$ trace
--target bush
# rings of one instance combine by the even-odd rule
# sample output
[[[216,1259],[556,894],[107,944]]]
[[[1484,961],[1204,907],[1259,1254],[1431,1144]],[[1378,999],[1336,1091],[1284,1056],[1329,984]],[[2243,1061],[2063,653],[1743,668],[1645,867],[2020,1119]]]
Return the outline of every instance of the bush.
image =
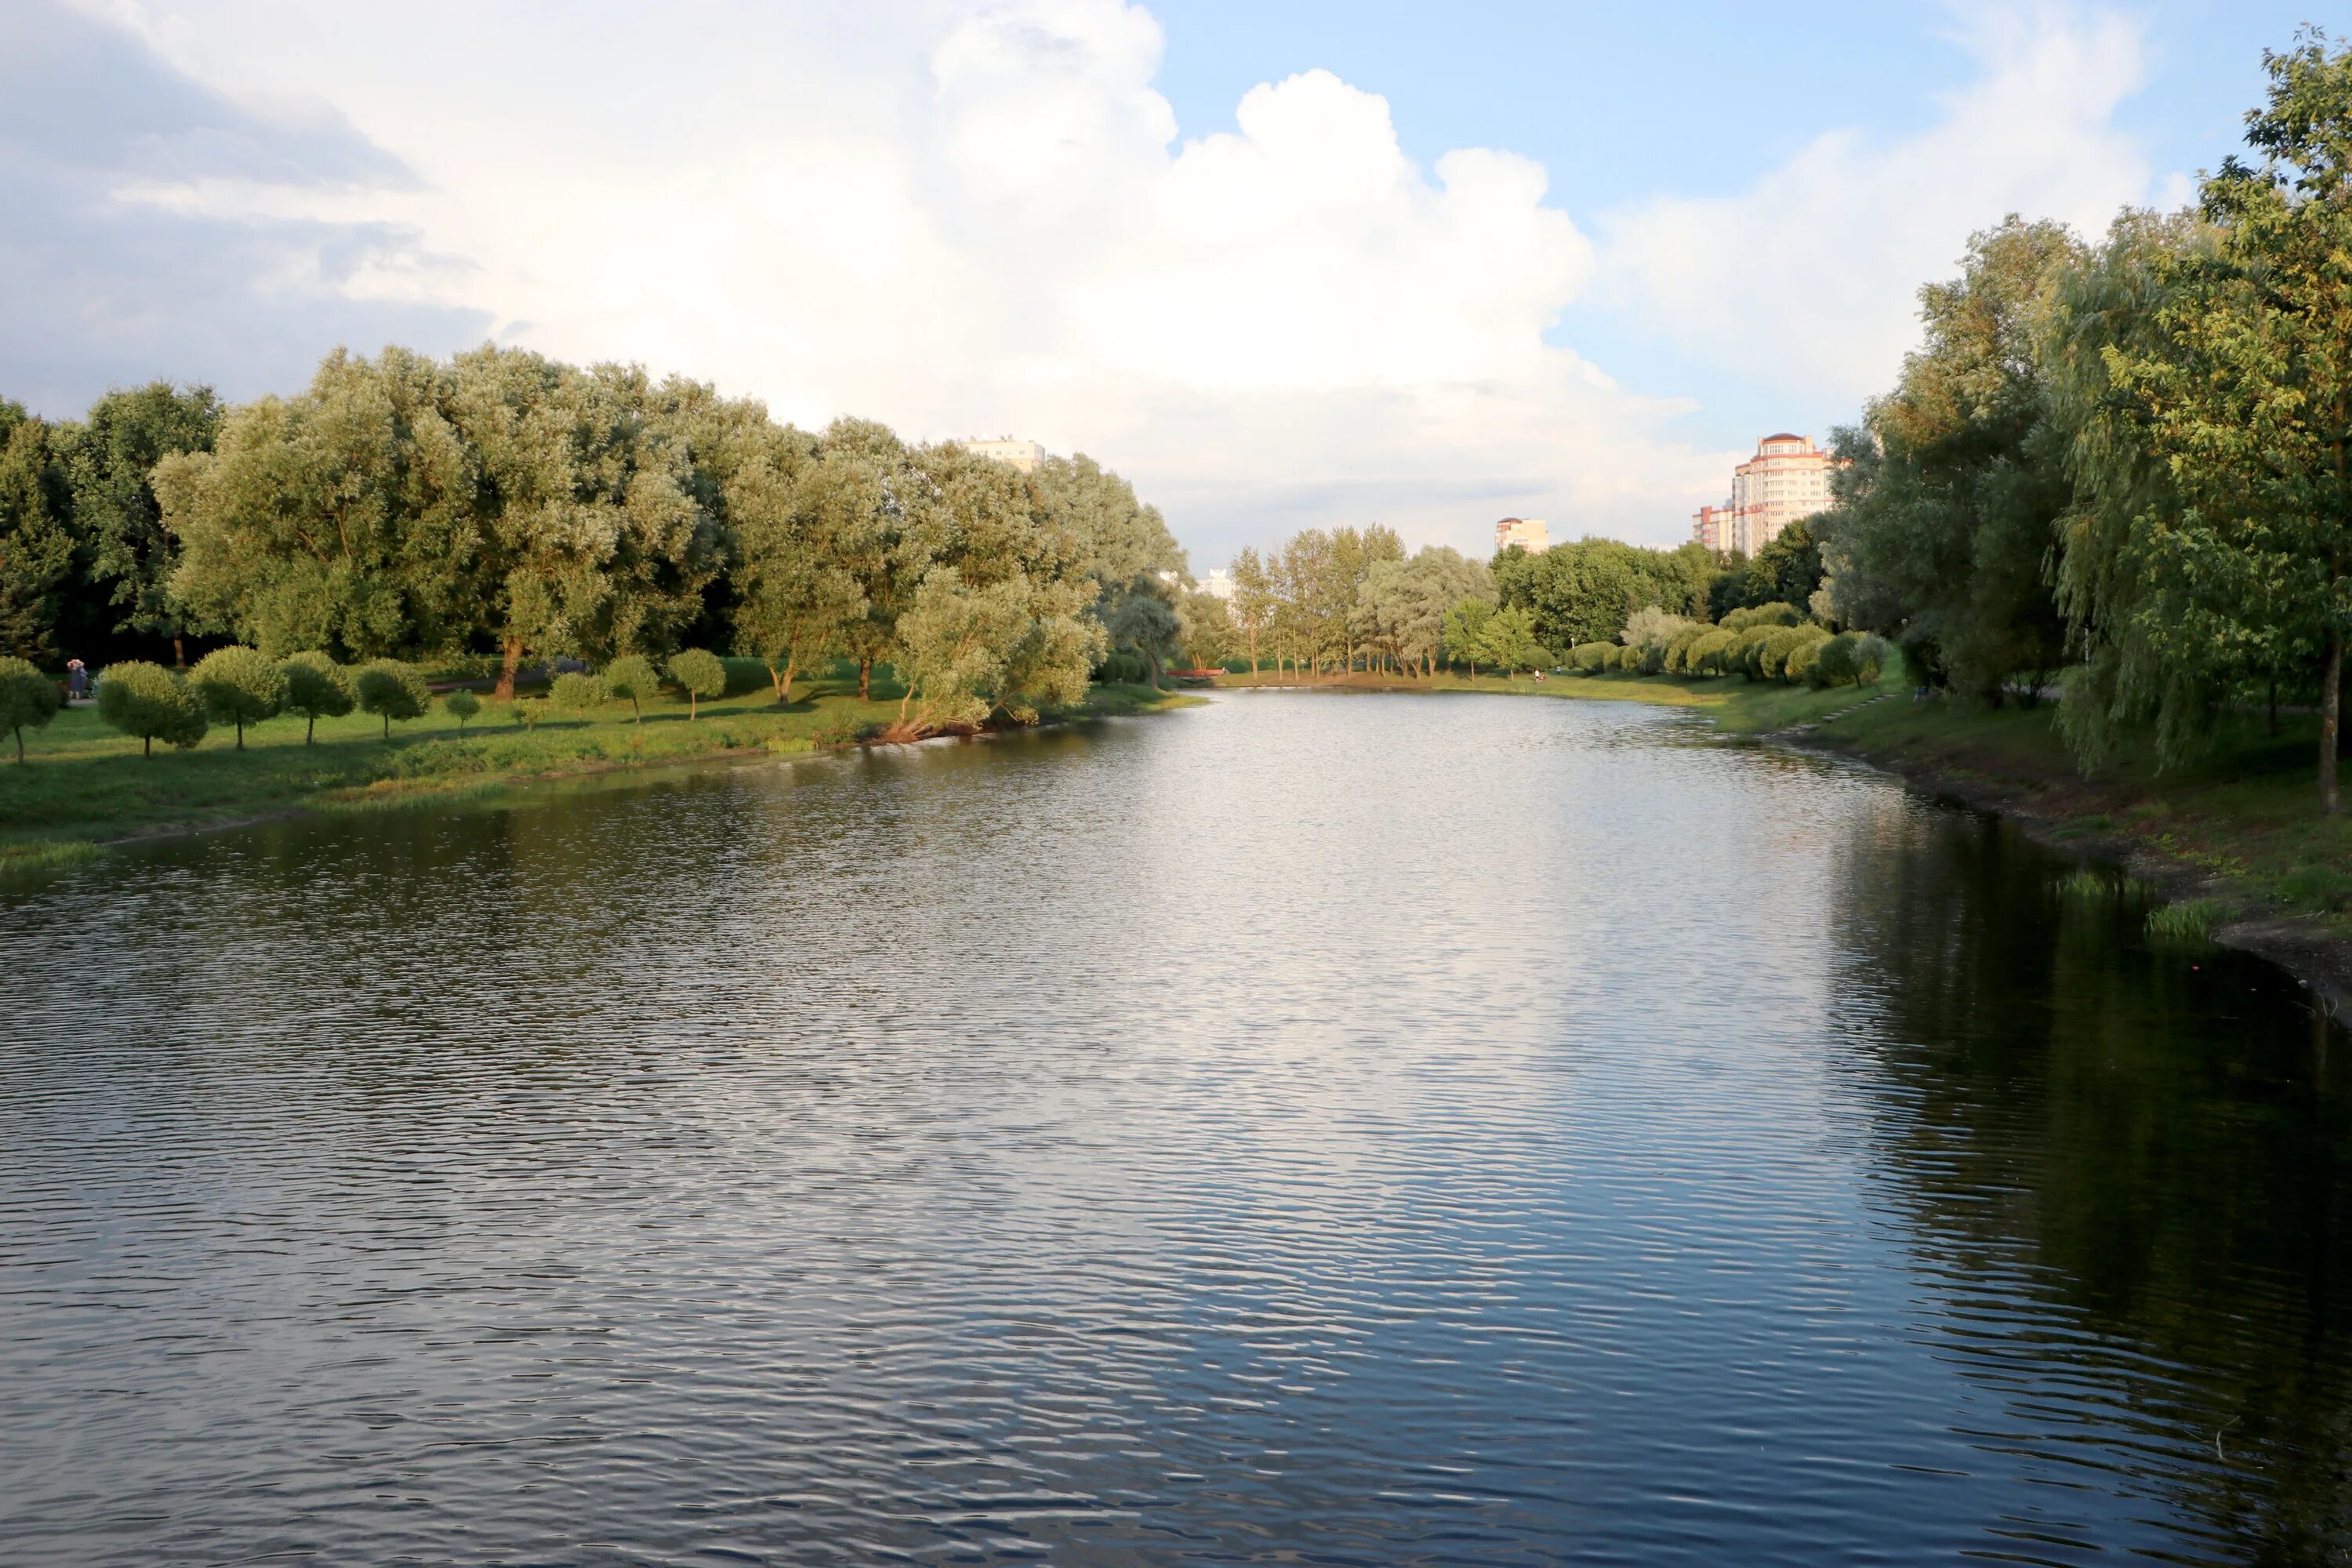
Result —
[[[38,729],[49,723],[62,703],[57,685],[26,659],[11,657],[0,657],[0,724],[15,736],[20,764],[26,760],[22,731],[27,727]]]
[[[470,719],[479,713],[481,706],[480,699],[472,690],[459,689],[448,693],[444,700],[445,710],[458,721],[462,733]]]
[[[698,717],[698,700],[722,698],[728,683],[726,668],[718,657],[704,649],[685,649],[669,658],[667,668],[671,679],[686,690],[689,698],[689,720]]]
[[[1785,677],[1790,683],[1826,684],[1813,679],[1813,670],[1827,638],[1813,638],[1801,644],[1789,654],[1785,666]]]
[[[631,701],[635,721],[642,721],[642,701],[658,697],[659,679],[650,660],[639,655],[631,654],[610,661],[604,673],[604,687],[612,696]]]
[[[557,676],[551,689],[549,700],[553,706],[576,713],[584,715],[610,700],[610,694],[604,679],[598,676],[577,672],[568,672]]]
[[[394,720],[405,721],[420,718],[428,710],[431,695],[422,673],[407,664],[390,659],[377,659],[360,668],[355,677],[355,687],[360,708],[383,718],[384,738],[389,738],[389,725]]]
[[[286,694],[281,705],[284,710],[306,717],[306,745],[312,742],[317,717],[340,717],[352,712],[357,703],[356,687],[351,673],[321,652],[302,652],[291,656],[280,664],[286,685]]]
[[[236,735],[236,749],[243,750],[243,728],[275,716],[287,695],[287,679],[279,664],[249,647],[234,645],[215,650],[198,661],[188,679],[204,701],[211,720],[234,724]]]
[[[123,733],[142,739],[142,754],[152,756],[152,742],[159,738],[184,750],[195,746],[207,731],[205,704],[194,690],[176,674],[149,661],[128,661],[107,667],[99,681],[97,701],[100,719]]]
[[[1780,628],[1771,623],[1750,624],[1750,626],[1735,633],[1724,657],[1726,673],[1738,672],[1754,679],[1762,678],[1761,658],[1766,642]]]
[[[1698,640],[1715,628],[1703,623],[1685,625],[1668,640],[1661,668],[1668,673],[1688,673],[1688,651]]]
[[[1586,673],[1594,673],[1607,667],[1607,662],[1614,659],[1614,646],[1605,642],[1591,642],[1575,646],[1570,651],[1570,660],[1574,668]]]
[[[1736,633],[1717,626],[1704,632],[1688,646],[1685,651],[1685,669],[1695,675],[1721,675],[1727,672],[1726,658]]]
[[[1735,633],[1743,632],[1758,626],[1794,626],[1805,617],[1795,606],[1783,601],[1727,611],[1719,623],[1721,629]]]
[[[1895,654],[1894,646],[1885,639],[1874,634],[1864,633],[1857,637],[1854,657],[1856,684],[1875,685]]]

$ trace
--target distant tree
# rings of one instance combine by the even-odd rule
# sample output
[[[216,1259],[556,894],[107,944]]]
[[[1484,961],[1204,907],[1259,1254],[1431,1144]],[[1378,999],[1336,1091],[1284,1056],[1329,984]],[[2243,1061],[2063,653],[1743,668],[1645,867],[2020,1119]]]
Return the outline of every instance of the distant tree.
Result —
[[[383,721],[384,739],[389,739],[389,724],[394,721],[407,721],[423,717],[429,709],[431,692],[421,673],[409,664],[393,659],[376,659],[357,670],[354,682],[359,706],[366,711],[379,715]]]
[[[195,746],[208,729],[205,703],[190,685],[177,674],[150,661],[120,661],[106,668],[97,686],[97,705],[100,719],[115,729],[142,741],[142,754],[152,757],[153,742],[159,738],[183,750]]]
[[[1148,573],[1133,579],[1122,589],[1107,591],[1102,618],[1112,647],[1130,649],[1145,661],[1148,682],[1157,689],[1162,670],[1181,647],[1181,625],[1168,585]]]
[[[88,552],[87,569],[91,582],[109,590],[120,628],[165,637],[173,641],[175,663],[185,664],[184,613],[172,587],[179,559],[178,537],[167,527],[152,477],[160,463],[182,454],[206,452],[214,447],[223,418],[223,407],[210,388],[199,385],[182,390],[160,381],[140,388],[110,392],[100,399],[61,444],[75,528]]]
[[[631,654],[612,660],[604,670],[604,682],[607,690],[614,697],[628,700],[632,706],[634,721],[642,722],[642,702],[658,697],[659,679],[651,661],[642,656]]]
[[[352,711],[357,703],[357,690],[351,672],[321,652],[307,651],[289,656],[281,665],[287,687],[282,708],[306,718],[306,745],[313,742],[316,720],[320,717],[341,717]]]
[[[1271,576],[1255,548],[1244,547],[1234,558],[1230,569],[1235,586],[1232,615],[1244,640],[1253,674],[1258,673],[1260,641],[1271,629],[1277,600]]]
[[[189,681],[202,698],[212,721],[232,723],[236,730],[237,750],[243,750],[243,729],[276,715],[287,697],[288,679],[280,665],[255,649],[234,644],[205,655],[190,673]]]
[[[705,649],[689,648],[674,655],[667,663],[668,675],[689,695],[689,720],[698,717],[698,700],[714,700],[724,695],[727,682],[726,667],[718,657]]]
[[[1445,613],[1442,642],[1445,652],[1452,658],[1468,663],[1472,680],[1475,681],[1477,665],[1486,656],[1486,635],[1496,610],[1492,601],[1466,595]]]
[[[479,698],[471,690],[460,689],[450,692],[444,698],[444,707],[448,713],[458,721],[462,734],[471,718],[478,714],[482,705]]]
[[[1550,661],[1550,654],[1539,642],[1534,630],[1535,619],[1532,610],[1524,606],[1506,606],[1495,612],[1488,619],[1479,640],[1488,662],[1507,674],[1517,670],[1539,668]]]
[[[73,538],[67,526],[71,503],[63,468],[56,458],[50,427],[16,404],[0,399],[0,653],[29,658],[55,657],[61,596],[70,581],[74,562]]]
[[[1179,623],[1179,640],[1184,656],[1197,668],[1221,668],[1239,652],[1239,637],[1225,601],[1201,589],[1191,589],[1179,595],[1176,605]]]
[[[9,730],[16,741],[19,763],[25,763],[24,731],[26,727],[39,729],[50,722],[62,703],[57,685],[28,661],[16,657],[0,656],[0,726]]]

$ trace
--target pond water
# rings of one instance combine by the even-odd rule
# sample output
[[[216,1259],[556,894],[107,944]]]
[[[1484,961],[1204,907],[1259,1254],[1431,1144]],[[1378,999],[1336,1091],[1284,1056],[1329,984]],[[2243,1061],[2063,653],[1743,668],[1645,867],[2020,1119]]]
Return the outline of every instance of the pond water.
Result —
[[[483,809],[347,816],[150,846],[0,897],[0,1558],[11,1563],[1836,1563],[2352,1561],[2352,1054],[2285,976],[2227,952],[2149,948],[2132,900],[2063,895],[2067,864],[2005,826],[1842,763],[1720,742],[1670,710],[1527,699],[1242,694],[1175,714],[1011,739],[630,778]]]

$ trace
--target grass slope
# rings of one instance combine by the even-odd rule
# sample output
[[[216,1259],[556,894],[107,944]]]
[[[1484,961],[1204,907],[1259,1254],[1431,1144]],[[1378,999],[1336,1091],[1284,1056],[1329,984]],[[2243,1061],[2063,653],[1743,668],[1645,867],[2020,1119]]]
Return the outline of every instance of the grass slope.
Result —
[[[158,746],[152,758],[142,757],[139,743],[103,726],[92,708],[69,709],[26,739],[27,763],[0,763],[0,874],[38,869],[86,858],[106,841],[146,834],[197,829],[268,816],[496,791],[509,781],[677,762],[727,753],[792,753],[850,742],[862,726],[879,726],[898,717],[898,691],[877,680],[876,700],[860,702],[853,680],[802,683],[792,706],[780,708],[767,685],[702,704],[691,721],[683,698],[648,703],[640,724],[624,701],[582,718],[530,698],[519,706],[547,716],[532,729],[521,728],[511,705],[490,703],[463,730],[436,700],[427,718],[394,726],[387,742],[379,718],[362,713],[319,721],[316,744],[305,745],[302,721],[284,716],[247,730],[244,752],[235,751],[233,731],[217,726],[191,752]],[[1145,687],[1099,686],[1081,709],[1045,714],[1048,721],[1150,711],[1197,700]]]

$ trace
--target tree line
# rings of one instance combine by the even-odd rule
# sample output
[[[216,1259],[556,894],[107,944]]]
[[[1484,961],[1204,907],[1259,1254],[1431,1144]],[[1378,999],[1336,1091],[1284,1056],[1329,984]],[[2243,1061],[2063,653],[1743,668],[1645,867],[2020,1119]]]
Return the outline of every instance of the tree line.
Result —
[[[1048,458],[1027,475],[950,444],[912,445],[872,421],[842,418],[816,434],[773,421],[759,402],[721,397],[708,384],[611,363],[580,368],[525,351],[488,346],[441,361],[390,347],[373,359],[336,350],[302,394],[226,406],[207,390],[156,385],[102,397],[83,420],[51,424],[0,402],[0,652],[39,662],[132,636],[168,640],[179,665],[192,638],[231,639],[272,664],[311,652],[340,668],[488,658],[505,699],[523,668],[562,656],[605,667],[713,645],[761,659],[784,702],[799,679],[839,658],[855,661],[861,698],[870,698],[875,666],[888,663],[900,684],[900,722],[919,730],[1034,720],[1040,704],[1074,702],[1114,648],[1138,659],[1153,680],[1178,649],[1188,584],[1184,557],[1160,516],[1122,479],[1084,457]]]
[[[2307,704],[2320,715],[2317,767],[2321,808],[2337,813],[2342,674],[2352,613],[2352,54],[2307,31],[2288,52],[2266,54],[2268,100],[2247,115],[2248,161],[2233,155],[2201,181],[2195,206],[2174,214],[2126,210],[2096,244],[2053,224],[2011,219],[1971,239],[1959,278],[1922,289],[1925,338],[1896,380],[1833,445],[1849,460],[1832,510],[1814,521],[1827,575],[1823,610],[1840,623],[1887,634],[1927,682],[1993,705],[2062,685],[2059,726],[2085,766],[2144,744],[2166,765],[2206,748],[2231,716]]]

